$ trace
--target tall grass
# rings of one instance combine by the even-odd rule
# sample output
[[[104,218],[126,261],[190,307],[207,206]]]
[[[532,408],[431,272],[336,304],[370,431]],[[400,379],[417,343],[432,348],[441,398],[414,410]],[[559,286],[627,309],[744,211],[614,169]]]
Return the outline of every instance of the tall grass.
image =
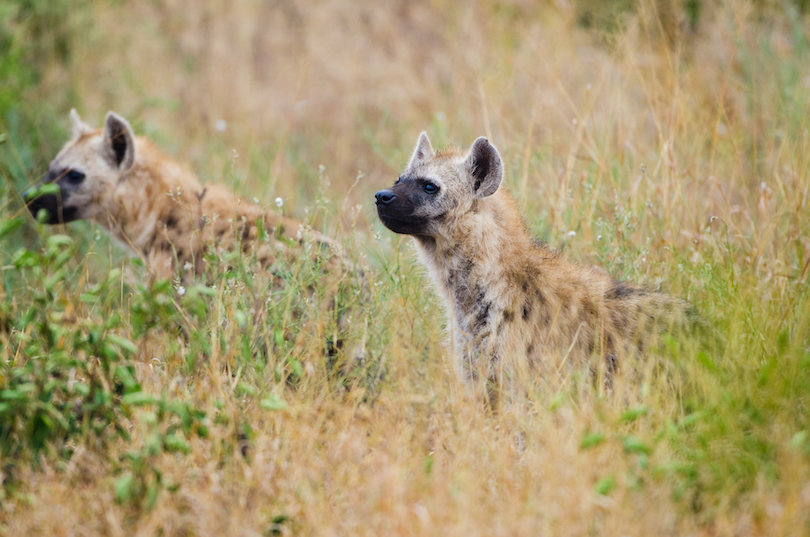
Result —
[[[610,5],[593,2],[379,2],[367,6],[336,0],[313,2],[42,2],[27,0],[0,6],[0,41],[9,52],[0,58],[1,287],[0,292],[0,532],[10,534],[422,534],[789,535],[810,533],[810,384],[808,152],[808,24],[801,2],[622,2]],[[723,350],[700,353],[690,341],[672,341],[666,353],[681,374],[649,380],[630,396],[605,394],[572,376],[549,379],[524,404],[492,416],[457,379],[437,300],[408,243],[376,222],[372,193],[392,183],[422,128],[438,143],[467,144],[483,133],[503,152],[507,187],[517,198],[530,230],[569,256],[690,300],[724,338]],[[302,261],[276,286],[263,282],[250,258],[212,259],[211,273],[179,295],[177,281],[146,285],[145,270],[91,223],[44,229],[28,217],[15,192],[36,181],[67,136],[67,112],[72,105],[92,124],[116,109],[172,156],[189,163],[204,181],[218,181],[264,203],[282,196],[285,211],[336,237],[370,277],[367,290],[349,282],[341,299],[351,313],[344,349],[366,345],[364,361],[329,354],[321,336],[339,329],[335,320],[289,309],[307,283],[317,285],[317,266]]]

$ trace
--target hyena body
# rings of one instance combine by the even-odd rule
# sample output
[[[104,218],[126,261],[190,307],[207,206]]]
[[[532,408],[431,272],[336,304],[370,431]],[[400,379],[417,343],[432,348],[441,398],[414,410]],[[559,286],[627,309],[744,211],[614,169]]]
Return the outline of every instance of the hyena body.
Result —
[[[255,254],[262,265],[268,267],[277,261],[288,261],[302,251],[300,244],[305,238],[327,248],[313,248],[316,252],[326,250],[330,263],[335,264],[338,257],[329,252],[333,241],[309,229],[302,223],[266,210],[237,196],[221,185],[202,186],[193,173],[164,155],[147,139],[135,135],[127,121],[114,113],[108,113],[104,129],[91,129],[71,110],[73,137],[51,162],[43,182],[58,185],[58,192],[39,195],[26,193],[29,208],[35,216],[43,209],[48,223],[64,223],[81,219],[93,219],[110,231],[113,236],[141,256],[154,276],[166,278],[172,276],[177,267],[192,267],[198,275],[204,270],[204,253],[210,249],[231,249],[240,247]],[[257,240],[263,229],[267,240]]]
[[[591,357],[600,357],[597,367],[610,381],[620,358],[641,354],[657,335],[686,320],[688,307],[683,301],[614,279],[601,269],[571,262],[534,240],[527,231],[513,199],[500,186],[504,168],[497,150],[484,138],[477,139],[467,154],[451,149],[435,153],[426,134],[422,132],[408,167],[392,188],[375,194],[380,221],[394,232],[413,235],[418,252],[443,299],[451,323],[452,343],[464,377],[488,381],[490,395],[524,375],[550,377],[568,364],[591,363]]]

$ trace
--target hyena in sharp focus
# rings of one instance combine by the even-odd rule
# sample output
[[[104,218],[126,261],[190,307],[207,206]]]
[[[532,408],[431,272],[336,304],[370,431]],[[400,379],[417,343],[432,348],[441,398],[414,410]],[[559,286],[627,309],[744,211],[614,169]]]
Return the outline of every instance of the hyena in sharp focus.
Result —
[[[238,247],[254,253],[263,266],[270,267],[275,261],[298,255],[304,237],[316,243],[315,251],[326,252],[333,264],[339,260],[333,251],[334,242],[319,233],[307,229],[302,223],[266,210],[237,196],[221,185],[202,186],[194,174],[165,156],[149,140],[135,135],[127,120],[112,112],[107,113],[104,129],[94,129],[84,123],[74,109],[70,114],[72,125],[72,138],[51,162],[42,184],[53,183],[59,187],[57,193],[37,195],[38,187],[22,194],[35,217],[42,211],[48,224],[66,223],[81,219],[92,219],[107,229],[114,237],[142,257],[154,277],[169,278],[177,267],[193,267],[198,275],[204,271],[204,254],[208,248],[227,249]],[[272,241],[257,241],[261,226]]]
[[[504,170],[498,151],[485,137],[478,138],[466,154],[454,148],[435,152],[425,132],[421,134],[408,166],[392,187],[376,193],[377,212],[384,225],[394,232],[413,236],[418,252],[445,303],[450,322],[451,340],[462,375],[469,380],[483,380],[491,399],[506,387],[510,391],[521,377],[531,382],[538,374],[549,380],[566,365],[587,364],[602,374],[609,385],[621,359],[641,355],[659,334],[683,326],[692,315],[690,307],[682,300],[614,279],[601,269],[571,262],[534,240],[525,227],[514,200],[500,187]],[[590,359],[599,357],[597,366]]]

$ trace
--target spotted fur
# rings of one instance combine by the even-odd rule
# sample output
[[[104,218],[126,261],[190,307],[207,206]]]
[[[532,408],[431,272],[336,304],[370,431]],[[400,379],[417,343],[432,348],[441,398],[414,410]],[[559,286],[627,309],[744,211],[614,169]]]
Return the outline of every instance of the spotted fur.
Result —
[[[255,254],[263,266],[269,267],[277,261],[285,262],[302,252],[301,243],[307,239],[321,247],[310,250],[326,253],[333,265],[338,261],[332,240],[307,228],[303,223],[268,210],[237,196],[222,185],[202,185],[191,171],[165,156],[149,140],[135,135],[127,120],[112,112],[107,113],[104,129],[92,129],[72,110],[72,138],[51,162],[43,182],[59,185],[59,193],[38,195],[30,190],[24,195],[34,216],[44,210],[43,217],[50,223],[64,223],[81,219],[94,220],[110,231],[113,237],[130,248],[144,259],[152,274],[157,277],[171,277],[177,267],[193,267],[198,275],[204,270],[204,253],[210,250],[241,249]],[[268,240],[258,241],[262,229]]]
[[[412,235],[418,252],[444,302],[451,324],[452,342],[463,377],[486,380],[491,394],[521,375],[549,377],[567,364],[595,363],[608,379],[622,358],[641,355],[657,334],[684,323],[689,308],[684,301],[615,279],[600,268],[576,264],[534,240],[525,227],[515,203],[502,186],[503,165],[497,150],[486,138],[478,138],[466,153],[453,149],[435,152],[426,134],[422,132],[408,166],[392,188],[376,193],[379,219],[394,232]]]

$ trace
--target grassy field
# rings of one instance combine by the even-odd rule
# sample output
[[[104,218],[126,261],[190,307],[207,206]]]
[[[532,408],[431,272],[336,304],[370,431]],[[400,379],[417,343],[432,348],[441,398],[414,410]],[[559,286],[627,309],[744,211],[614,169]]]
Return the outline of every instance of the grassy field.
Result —
[[[0,535],[810,535],[810,177],[810,21],[802,3],[783,0],[708,2],[699,0],[450,2],[443,0],[359,4],[342,0],[246,2],[10,0],[0,10]],[[690,300],[726,340],[722,351],[700,353],[691,341],[670,341],[665,354],[679,375],[653,378],[618,397],[572,377],[545,379],[524,403],[494,415],[470,397],[455,373],[439,303],[409,241],[384,229],[374,214],[373,193],[395,181],[422,129],[436,144],[469,145],[479,134],[488,136],[505,157],[506,181],[534,234],[574,259],[599,265],[616,275]],[[331,332],[336,324],[313,311],[293,316],[288,305],[302,287],[317,280],[317,268],[302,261],[279,287],[261,287],[251,258],[227,256],[181,296],[177,280],[148,284],[144,267],[90,222],[46,229],[29,217],[16,193],[37,181],[68,135],[71,106],[95,126],[113,109],[207,182],[220,182],[275,209],[274,198],[284,199],[283,210],[336,238],[369,274],[370,290],[348,288],[343,299],[352,314],[347,345],[366,344],[366,360],[353,370],[330,367],[317,334],[298,347],[287,334]]]

